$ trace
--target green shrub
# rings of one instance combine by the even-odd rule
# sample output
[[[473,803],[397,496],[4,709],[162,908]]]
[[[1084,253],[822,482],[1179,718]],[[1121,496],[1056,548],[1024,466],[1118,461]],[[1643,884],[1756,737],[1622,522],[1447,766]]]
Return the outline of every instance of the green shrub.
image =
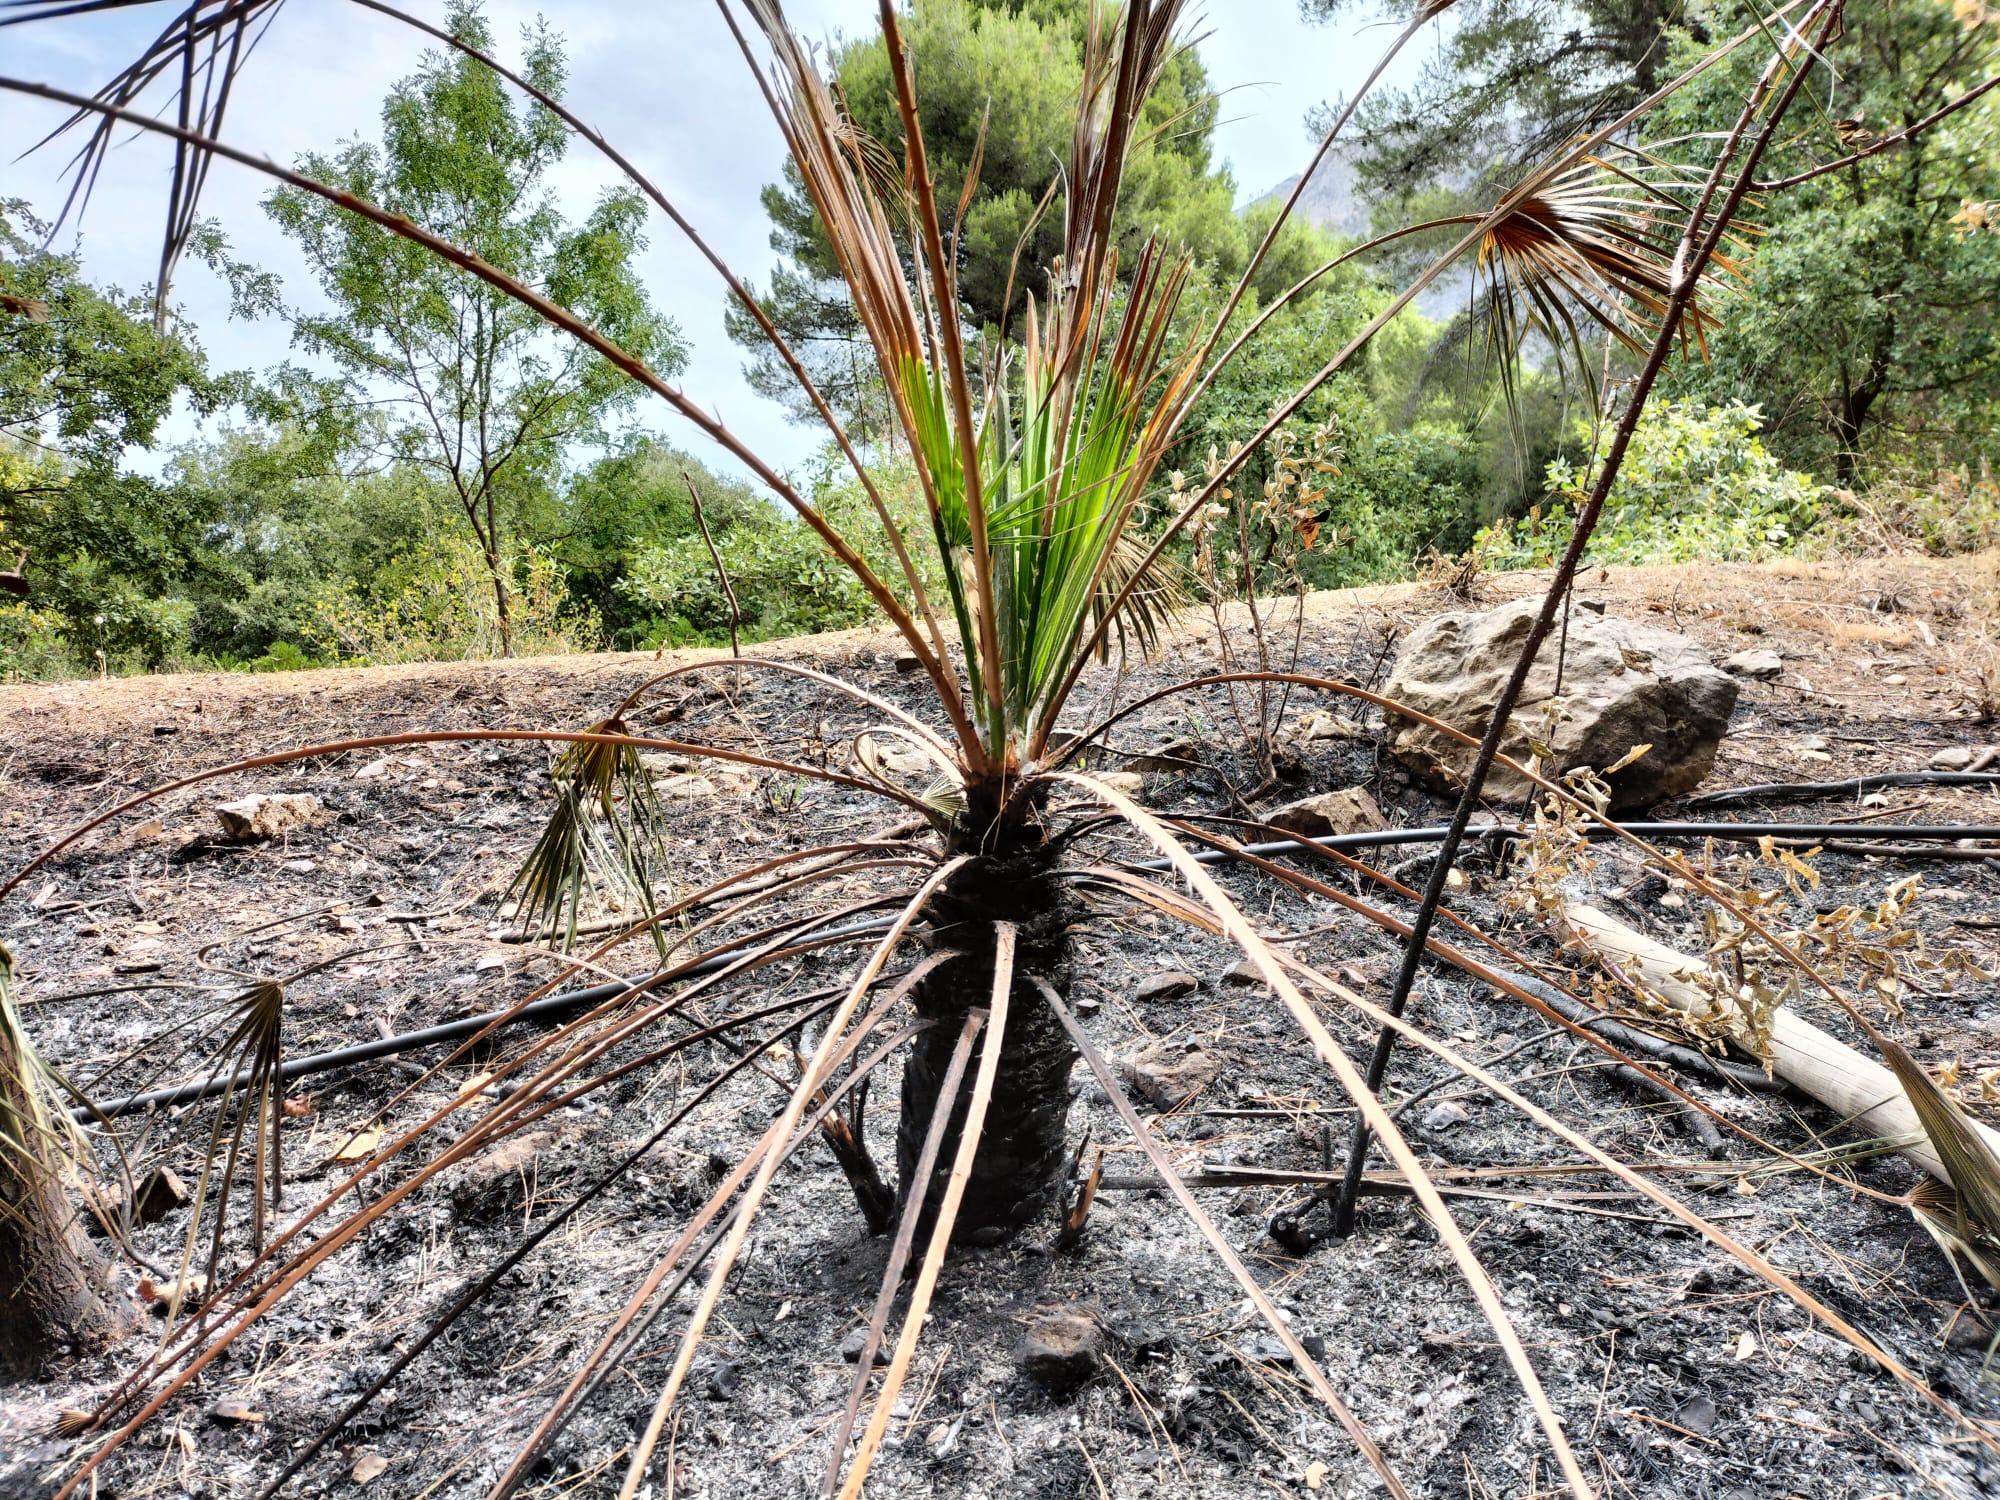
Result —
[[[75,677],[91,669],[71,647],[60,614],[25,601],[0,600],[0,681],[44,681]]]
[[[1661,402],[1642,416],[1587,552],[1595,564],[1652,564],[1701,560],[1753,561],[1795,550],[1800,539],[1820,522],[1825,490],[1808,475],[1784,469],[1757,436],[1763,420],[1757,408],[1739,403],[1713,407],[1692,402]],[[1567,545],[1578,509],[1612,437],[1608,428],[1589,467],[1580,469],[1564,456],[1549,463],[1545,472],[1549,500],[1516,522],[1503,521],[1479,534],[1490,568],[1501,569],[1549,566]]]
[[[848,571],[830,556],[812,529],[758,503],[753,508],[710,517],[715,543],[742,613],[741,639],[761,640],[854,627],[878,618],[873,601]],[[728,640],[730,610],[709,551],[698,532],[690,532],[638,549],[620,589],[652,614],[650,645],[720,644]],[[836,527],[859,545],[885,580],[901,579],[878,515],[852,479],[829,480],[816,487],[815,502]],[[893,516],[921,513],[906,476],[877,476]],[[942,609],[942,580],[927,568],[926,587]],[[912,546],[919,560],[927,549]]]
[[[498,610],[484,558],[470,541],[428,540],[386,565],[365,590],[351,579],[321,585],[307,598],[303,646],[291,647],[332,662],[356,665],[493,658],[500,654]],[[601,634],[593,613],[571,605],[561,568],[543,553],[529,552],[514,561],[510,605],[514,651],[518,655],[565,654],[597,648]]]

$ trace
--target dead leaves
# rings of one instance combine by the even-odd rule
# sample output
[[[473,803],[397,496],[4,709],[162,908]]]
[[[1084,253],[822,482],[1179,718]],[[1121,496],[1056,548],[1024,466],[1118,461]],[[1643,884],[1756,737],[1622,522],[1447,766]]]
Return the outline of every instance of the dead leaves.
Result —
[[[368,1127],[350,1134],[334,1154],[333,1161],[349,1163],[366,1160],[376,1152],[382,1142],[382,1130],[378,1127]]]
[[[381,1455],[372,1451],[363,1453],[357,1458],[349,1472],[349,1478],[356,1486],[365,1486],[383,1474],[388,1468],[388,1460]]]

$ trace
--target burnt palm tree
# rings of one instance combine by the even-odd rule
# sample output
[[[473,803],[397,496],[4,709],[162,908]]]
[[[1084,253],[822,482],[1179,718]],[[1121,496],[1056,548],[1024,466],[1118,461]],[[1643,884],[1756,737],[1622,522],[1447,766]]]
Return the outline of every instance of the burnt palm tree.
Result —
[[[1154,844],[1184,888],[1129,876],[1121,889],[1182,921],[1223,933],[1249,955],[1412,1186],[1493,1327],[1575,1495],[1591,1491],[1486,1274],[1406,1141],[1300,986],[1379,1014],[1365,1001],[1272,948],[1160,818],[1076,764],[1105,725],[1064,724],[1086,670],[1122,636],[1144,646],[1176,599],[1168,552],[1251,454],[1435,278],[1469,255],[1488,276],[1502,340],[1572,343],[1593,323],[1660,362],[1705,322],[1698,300],[1768,135],[1796,93],[1808,36],[1835,12],[1826,0],[1794,20],[1728,145],[1702,170],[1675,169],[1622,142],[1688,74],[1522,176],[1487,212],[1423,226],[1451,243],[1157,529],[1140,530],[1162,462],[1219,371],[1255,334],[1223,337],[1293,204],[1284,205],[1214,322],[1183,331],[1189,259],[1170,245],[1134,238],[1119,213],[1121,179],[1147,97],[1181,39],[1182,0],[1092,6],[1069,156],[1041,208],[1061,217],[1061,256],[1022,275],[1022,326],[983,341],[960,318],[955,241],[965,206],[936,201],[901,18],[888,0],[880,13],[904,138],[897,149],[859,133],[774,0],[722,5],[831,244],[916,483],[916,523],[906,535],[875,461],[852,440],[763,309],[659,189],[570,111],[460,38],[362,0],[495,68],[605,152],[700,248],[800,384],[875,511],[886,546],[876,557],[685,393],[563,307],[426,229],[219,140],[230,77],[277,7],[268,0],[193,0],[128,72],[91,99],[17,79],[0,86],[68,104],[91,132],[80,165],[85,181],[120,124],[168,134],[179,153],[160,284],[192,232],[195,197],[212,161],[226,158],[320,195],[510,294],[658,395],[754,473],[870,594],[931,687],[928,718],[796,664],[745,659],[728,670],[803,674],[875,715],[845,771],[635,729],[651,694],[688,671],[664,673],[586,731],[459,731],[318,745],[206,774],[397,742],[507,737],[560,743],[557,813],[515,886],[523,930],[578,935],[578,907],[594,880],[621,882],[639,895],[660,950],[656,974],[497,1064],[518,1083],[502,1100],[456,1099],[399,1134],[354,1149],[354,1172],[254,1255],[90,1420],[116,1431],[70,1479],[65,1495],[307,1274],[439,1172],[609,1078],[726,1033],[736,1050],[713,1089],[813,1023],[782,1109],[632,1294],[492,1492],[511,1494],[562,1426],[706,1264],[706,1276],[622,1490],[636,1494],[766,1192],[789,1155],[821,1130],[894,1243],[825,1486],[857,1495],[878,1452],[949,1244],[1019,1234],[1062,1196],[1072,1072],[1079,1058],[1118,1092],[1069,1010],[1077,873],[1065,850],[1094,816],[1120,820]],[[713,757],[879,793],[936,831],[929,853],[867,840],[782,856],[679,899],[655,899],[662,837],[640,749]],[[718,985],[845,933],[772,903],[831,872],[907,870],[856,977],[832,990],[715,1019],[700,1008]],[[1128,1107],[1134,1136],[1313,1387],[1395,1495],[1408,1492]],[[275,1490],[514,1264],[644,1153],[643,1145],[474,1284],[266,1488]],[[857,1103],[873,1066],[902,1056],[894,1194],[874,1174]],[[477,1109],[473,1124],[349,1219],[332,1218],[343,1193]],[[913,1274],[901,1337],[851,1463],[842,1463],[893,1301]],[[1803,1291],[1668,1198],[1663,1201],[1799,1298]],[[156,80],[176,88],[177,116],[155,119],[136,103]],[[54,16],[107,8],[116,0],[39,0],[23,14]],[[1661,1190],[1583,1142],[1580,1148],[1657,1200]],[[1769,36],[1760,24],[1717,46],[1716,58]],[[1388,1022],[1467,1069],[1471,1064],[1391,1016]],[[1447,6],[1425,5],[1388,54]],[[761,912],[773,920],[745,935],[716,934]],[[1365,88],[1332,125],[1328,150]],[[906,942],[922,956],[893,970]]]

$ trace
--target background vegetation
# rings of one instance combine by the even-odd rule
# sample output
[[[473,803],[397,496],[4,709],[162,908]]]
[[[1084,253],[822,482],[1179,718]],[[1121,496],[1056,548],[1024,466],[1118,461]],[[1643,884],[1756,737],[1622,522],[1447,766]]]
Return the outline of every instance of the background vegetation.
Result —
[[[696,493],[740,598],[745,640],[851,625],[870,613],[849,576],[746,487],[628,426],[634,387],[466,278],[372,227],[280,190],[267,211],[304,249],[330,310],[310,315],[211,233],[195,246],[249,316],[285,320],[306,363],[256,373],[212,370],[195,331],[136,292],[91,285],[24,202],[0,204],[0,566],[24,551],[28,596],[0,595],[0,675],[19,678],[196,667],[261,668],[726,640],[730,612],[696,524]],[[1602,561],[1660,561],[1854,545],[1985,546],[2000,414],[2000,93],[1927,133],[1772,195],[1721,321],[1648,419],[1594,553]],[[1544,561],[1593,458],[1592,412],[1531,361],[1508,395],[1462,318],[1410,312],[1295,419],[1292,446],[1311,444],[1325,465],[1311,494],[1316,545],[1293,561],[1314,587],[1408,577],[1424,556],[1481,545],[1490,566]],[[1603,123],[1750,12],[1680,0],[1466,0],[1415,84],[1365,105],[1348,159],[1381,224],[1483,206],[1549,142]],[[355,141],[303,164],[439,229],[582,312],[670,374],[686,357],[679,330],[647,302],[632,270],[646,218],[630,195],[608,194],[580,224],[563,221],[543,185],[564,133],[477,68],[434,53],[382,103],[380,142]],[[909,26],[941,201],[955,203],[979,155],[968,211],[961,316],[990,339],[1014,338],[1058,225],[1035,219],[1081,64],[1085,0],[924,0]],[[1771,178],[1811,173],[1914,123],[1991,73],[1993,34],[1937,0],[1890,0],[1852,13],[1832,59],[1842,80],[1772,156]],[[1210,315],[1270,220],[1211,155],[1218,104],[1197,50],[1186,49],[1155,89],[1119,211],[1129,240],[1162,230],[1198,257],[1182,330]],[[1348,262],[1277,313],[1217,386],[1166,468],[1198,475],[1385,303],[1389,255],[1423,253],[1423,240]],[[764,190],[778,266],[766,303],[861,441],[888,441],[878,381],[809,202],[795,176]],[[901,135],[880,38],[862,36],[828,59],[859,124],[894,147]],[[1287,227],[1237,325],[1349,242],[1301,223]],[[1727,125],[1748,80],[1725,66],[1673,102],[1663,134],[1690,142]],[[785,403],[797,398],[755,326],[730,311],[755,386]],[[565,77],[561,38],[542,30],[522,43],[521,70],[556,95]],[[218,436],[162,454],[160,427],[177,405],[221,420]],[[829,462],[818,500],[886,543]],[[480,46],[494,45],[475,4],[459,0],[450,24]],[[1272,457],[1256,454],[1243,477],[1248,494],[1270,481]],[[1360,0],[1310,0],[1329,19]],[[1600,374],[1629,375],[1614,348]]]

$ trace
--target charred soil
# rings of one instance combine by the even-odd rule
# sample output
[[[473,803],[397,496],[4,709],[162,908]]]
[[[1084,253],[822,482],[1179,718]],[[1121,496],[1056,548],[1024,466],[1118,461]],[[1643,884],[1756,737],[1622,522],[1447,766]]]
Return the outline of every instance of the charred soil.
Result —
[[[1625,1162],[1644,1166],[1879,1342],[1984,1434],[1897,1385],[1779,1294],[1477,1088],[1405,1048],[1385,1094],[1429,1162],[1498,1288],[1595,1483],[1621,1495],[1853,1497],[2000,1492],[2000,1382],[1982,1375],[1982,1317],[1910,1214],[1844,1186],[1906,1191],[1914,1174],[1894,1155],[1844,1164],[1835,1177],[1778,1171],[1738,1137],[1715,1160],[1677,1111],[1621,1082],[1569,1034],[1451,969],[1428,969],[1411,1013]],[[100,1100],[205,1072],[198,1017],[255,978],[285,978],[284,1050],[306,1055],[506,1006],[564,968],[559,954],[505,937],[497,900],[546,816],[548,745],[470,742],[375,750],[238,774],[161,798],[65,852],[0,906],[0,935],[19,959],[24,1024],[47,1058]],[[1012,1240],[953,1252],[871,1490],[882,1496],[1366,1496],[1380,1487],[1134,1149],[1104,1093],[1078,1067],[1067,1138],[1107,1179],[1081,1241],[1060,1249],[1053,1207]],[[1128,1057],[1151,1041],[1206,1061],[1179,1102],[1133,1095],[1207,1207],[1418,1496],[1549,1494],[1559,1483],[1520,1391],[1434,1230],[1381,1171],[1352,1239],[1314,1241],[1310,1185],[1267,1178],[1335,1169],[1352,1113],[1286,1014],[1226,944],[1089,885],[1068,938],[1044,956],[1099,1051]],[[631,1072],[425,1188],[280,1304],[104,1468],[99,1496],[251,1496],[472,1279],[643,1139],[729,1059],[720,1047]],[[1682,628],[1720,657],[1754,646],[1781,653],[1782,676],[1746,684],[1708,789],[1921,769],[1938,750],[1992,744],[1999,589],[1990,560],[1625,570],[1580,585],[1577,602]],[[0,689],[0,862],[9,872],[104,806],[193,770],[306,743],[411,730],[584,727],[659,666],[649,657],[591,657],[246,677],[179,677]],[[307,1468],[303,1488],[405,1496],[483,1494],[632,1289],[784,1100],[777,1079],[747,1069],[508,1276]],[[776,1179],[651,1478],[655,1497],[811,1494],[853,1373],[842,1344],[865,1319],[886,1259],[824,1143],[813,1142]],[[1878,1019],[1991,1121],[1977,1078],[2000,1063],[2000,871],[1984,857],[1923,863],[1824,852],[1792,901],[1795,921],[1923,875],[1914,926],[1939,969]],[[1441,823],[1450,807],[1385,756],[1380,735],[1285,744],[1263,800],[1225,689],[1164,700],[1116,730],[1099,769],[1177,741],[1189,766],[1147,772],[1143,800],[1165,814],[1243,816],[1319,790],[1366,785],[1393,826]],[[901,814],[858,791],[658,758],[681,892],[786,850],[878,833]],[[846,765],[870,711],[805,680],[733,671],[679,681],[634,731]],[[120,1343],[0,1388],[0,1496],[41,1496],[95,1441],[57,1436],[60,1413],[90,1408],[159,1341],[163,1319],[143,1312]],[[445,1054],[438,1048],[300,1079],[289,1091],[281,1224],[341,1179],[341,1144]],[[675,1354],[678,1305],[568,1430],[524,1494],[611,1494]],[[1304,622],[1300,670],[1379,686],[1409,623],[1462,602],[1412,586],[1314,597]],[[1392,937],[1239,867],[1219,872],[1242,906],[1309,961],[1379,1001],[1396,962]],[[1915,787],[1841,800],[1761,800],[1712,817],[2000,824],[1993,789]],[[767,648],[842,676],[921,715],[923,688],[888,637],[858,631]],[[1623,918],[1693,953],[1702,941],[1681,894],[1608,850],[1584,877]],[[1794,1153],[1841,1142],[1840,1123],[1804,1099],[1687,1083],[1712,1108]],[[1216,635],[1191,619],[1161,659],[1104,666],[1080,701],[1093,710],[1218,668]],[[121,1120],[133,1159],[198,1181],[210,1104]],[[718,1011],[829,988],[853,973],[867,950],[850,944],[804,954],[716,996]],[[1098,1329],[1081,1379],[1038,1380],[1021,1356],[1031,1323],[1048,1308],[1079,1309]],[[322,815],[267,844],[224,843],[214,805],[256,792],[313,794]],[[1472,856],[1451,908],[1558,963],[1550,933],[1501,908],[1510,874]],[[515,1027],[397,1101],[388,1124],[409,1125],[532,1035]],[[189,1234],[190,1205],[169,1203],[133,1234],[137,1255],[170,1272]],[[908,887],[908,871],[857,873],[798,897],[835,910]],[[1108,826],[1064,851],[1067,868],[1148,859],[1155,851]],[[878,1101],[866,1137],[885,1173],[898,1157],[895,1111]],[[648,971],[651,945],[631,943],[576,982]],[[1355,1058],[1373,1042],[1361,1018],[1322,1010]],[[1299,690],[1285,721],[1353,703]],[[1487,602],[1541,587],[1530,573],[1487,581]],[[100,1133],[103,1194],[124,1190]],[[116,1278],[129,1298],[146,1272],[126,1256]],[[365,1188],[371,1199],[410,1170],[398,1161]],[[1423,857],[1416,847],[1369,856],[1382,869]]]

